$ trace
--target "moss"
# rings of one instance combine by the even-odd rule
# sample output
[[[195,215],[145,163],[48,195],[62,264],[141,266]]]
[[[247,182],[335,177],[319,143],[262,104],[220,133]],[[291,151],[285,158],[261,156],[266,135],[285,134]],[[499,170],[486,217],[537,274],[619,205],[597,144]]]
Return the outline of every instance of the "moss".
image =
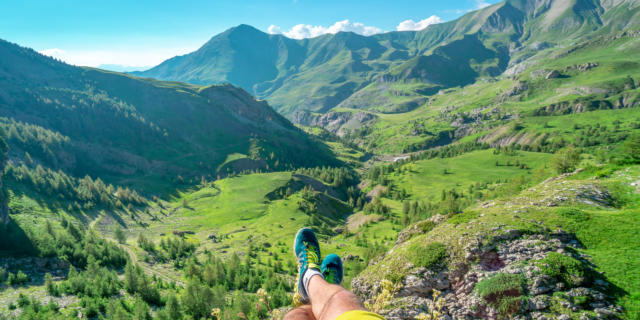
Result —
[[[504,319],[513,314],[517,313],[522,305],[526,304],[526,297],[522,296],[524,280],[522,276],[518,274],[497,273],[477,283],[474,289],[475,293],[483,299],[489,305],[498,311],[499,316]]]
[[[582,282],[586,275],[584,267],[581,262],[571,257],[555,252],[550,252],[544,259],[540,260],[539,264],[542,273],[554,278],[570,287],[576,287]]]
[[[432,242],[425,246],[419,243],[414,243],[408,248],[407,257],[416,267],[420,267],[431,268],[437,264],[443,261],[447,256],[447,252],[446,247],[443,243],[439,242]]]

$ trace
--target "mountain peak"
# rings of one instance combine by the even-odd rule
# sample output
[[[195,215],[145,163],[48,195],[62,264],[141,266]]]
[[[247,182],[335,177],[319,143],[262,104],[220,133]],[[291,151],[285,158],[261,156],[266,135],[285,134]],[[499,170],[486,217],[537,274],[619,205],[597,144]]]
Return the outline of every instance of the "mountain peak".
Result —
[[[265,34],[264,32],[250,25],[246,24],[241,24],[239,25],[231,28],[227,30],[228,34],[236,34],[241,35],[255,33]]]

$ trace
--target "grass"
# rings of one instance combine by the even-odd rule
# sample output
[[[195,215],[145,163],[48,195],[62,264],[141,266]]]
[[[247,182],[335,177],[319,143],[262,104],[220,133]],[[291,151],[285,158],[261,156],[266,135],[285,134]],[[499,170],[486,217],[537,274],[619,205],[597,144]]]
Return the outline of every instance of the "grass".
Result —
[[[486,303],[498,310],[499,316],[503,319],[518,312],[522,304],[526,303],[526,298],[522,296],[524,279],[522,275],[499,272],[487,278],[482,280],[475,285],[474,290],[477,295],[484,299]]]
[[[550,252],[544,259],[540,260],[539,264],[541,268],[541,272],[562,282],[570,287],[574,287],[578,286],[584,282],[585,272],[581,262],[571,257],[555,252]]]
[[[447,254],[446,247],[443,243],[438,242],[428,243],[425,247],[424,245],[418,243],[414,243],[408,250],[408,258],[415,266],[424,267],[430,269],[434,267],[445,259]]]
[[[490,183],[519,176],[525,176],[537,181],[545,176],[534,175],[535,172],[544,167],[551,157],[549,154],[518,151],[516,156],[501,154],[494,154],[492,150],[482,150],[468,153],[452,158],[439,158],[412,162],[403,166],[401,173],[393,174],[390,178],[394,185],[406,189],[413,199],[438,199],[443,190],[457,189],[466,191],[470,185],[485,182]],[[531,169],[521,169],[513,165],[517,162],[527,164]],[[496,162],[501,165],[496,167]],[[511,166],[507,166],[510,162]]]

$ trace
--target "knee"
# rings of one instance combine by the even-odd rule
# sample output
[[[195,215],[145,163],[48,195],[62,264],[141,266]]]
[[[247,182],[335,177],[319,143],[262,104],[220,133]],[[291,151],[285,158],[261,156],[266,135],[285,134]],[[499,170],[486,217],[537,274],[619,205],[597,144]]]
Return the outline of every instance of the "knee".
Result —
[[[305,306],[298,307],[286,313],[282,320],[314,320],[310,305],[303,305]]]
[[[332,300],[336,300],[345,303],[349,304],[354,307],[361,307],[362,305],[359,299],[356,295],[349,291],[343,289],[343,290],[335,294]]]

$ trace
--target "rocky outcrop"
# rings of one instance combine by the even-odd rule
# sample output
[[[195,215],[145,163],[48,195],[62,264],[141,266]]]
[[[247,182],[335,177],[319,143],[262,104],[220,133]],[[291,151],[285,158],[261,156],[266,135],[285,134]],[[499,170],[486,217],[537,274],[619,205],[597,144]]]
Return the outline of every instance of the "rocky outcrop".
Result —
[[[545,77],[545,79],[552,79],[561,78],[562,76],[562,74],[557,70],[551,70]]]
[[[377,118],[376,116],[370,113],[362,112],[353,113],[349,112],[338,112],[332,111],[321,115],[317,115],[304,111],[302,112],[296,112],[293,116],[292,122],[302,125],[320,127],[339,136],[343,136],[350,131],[357,129],[368,124]]]
[[[476,289],[477,284],[498,274],[519,275],[525,280],[515,296],[514,319],[559,319],[568,315],[557,312],[564,309],[567,313],[593,319],[608,319],[620,317],[622,311],[605,292],[610,284],[589,266],[588,256],[575,253],[580,244],[573,236],[561,230],[549,231],[539,234],[528,234],[524,231],[495,227],[489,235],[475,237],[462,248],[464,259],[463,263],[446,267],[439,266],[432,269],[421,267],[411,269],[397,286],[390,304],[380,312],[388,319],[415,319],[420,313],[427,313],[434,308],[433,290],[438,290],[444,304],[442,308],[443,315],[441,319],[495,319],[504,318],[489,300],[480,296]],[[551,253],[560,254],[574,261],[578,261],[588,269],[584,274],[589,276],[574,276],[571,287],[542,271],[543,262]],[[377,284],[368,282],[360,278],[355,278],[352,284],[354,292],[366,300],[371,301],[380,289]],[[552,305],[563,307],[551,309]]]
[[[575,70],[582,72],[585,72],[590,70],[599,66],[599,63],[595,62],[587,62],[587,63],[569,66],[564,69],[565,72],[569,72]]]
[[[529,87],[528,83],[524,81],[518,81],[509,89],[498,96],[497,101],[497,102],[502,103],[508,100],[513,99],[519,96],[523,93],[527,91]]]
[[[561,102],[547,105],[536,110],[534,110],[533,115],[536,116],[562,115],[567,114],[579,113],[598,110],[618,109],[625,106],[625,104],[618,104],[614,106],[609,100],[585,99],[576,99],[578,100]]]

